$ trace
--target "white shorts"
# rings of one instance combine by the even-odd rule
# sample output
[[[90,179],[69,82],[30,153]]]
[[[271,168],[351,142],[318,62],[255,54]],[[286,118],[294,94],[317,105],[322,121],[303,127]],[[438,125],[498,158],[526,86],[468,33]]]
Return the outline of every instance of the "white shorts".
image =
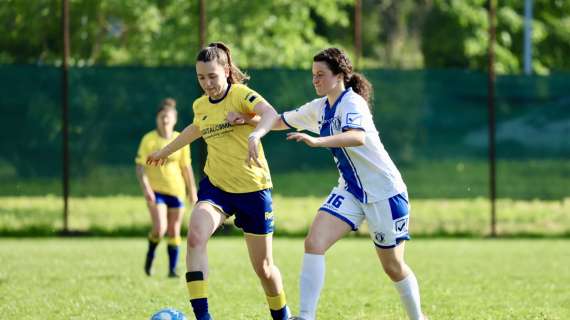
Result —
[[[411,239],[408,232],[410,207],[406,192],[394,196],[390,198],[371,203],[362,203],[349,192],[335,186],[319,210],[326,212],[336,217],[345,222],[351,227],[353,231],[356,231],[365,218],[368,222],[370,235],[376,246],[380,248],[393,248],[402,241]]]

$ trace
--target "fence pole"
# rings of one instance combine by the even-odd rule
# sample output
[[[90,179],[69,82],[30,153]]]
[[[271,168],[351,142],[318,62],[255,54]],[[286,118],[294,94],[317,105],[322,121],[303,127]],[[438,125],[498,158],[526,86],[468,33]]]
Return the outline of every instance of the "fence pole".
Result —
[[[355,61],[355,68],[360,71],[360,62],[362,54],[362,34],[361,30],[362,22],[362,4],[361,0],[355,0],[354,23],[354,39]]]
[[[495,53],[494,48],[496,36],[495,22],[496,16],[496,0],[490,0],[488,13],[489,27],[488,54],[488,94],[487,98],[488,106],[488,142],[489,148],[488,152],[489,158],[489,179],[491,214],[491,237],[497,237],[496,226],[496,153],[496,138],[495,136],[496,132],[495,123],[496,119],[495,114],[495,70],[494,66],[495,62]]]
[[[68,72],[69,56],[70,52],[69,33],[69,0],[62,0],[62,22],[61,20],[63,42],[62,63],[62,113],[62,142],[63,172],[62,176],[64,208],[63,209],[63,234],[69,233],[69,213],[68,209],[69,187],[69,132],[68,128],[69,114],[69,102],[68,89],[69,85]]]

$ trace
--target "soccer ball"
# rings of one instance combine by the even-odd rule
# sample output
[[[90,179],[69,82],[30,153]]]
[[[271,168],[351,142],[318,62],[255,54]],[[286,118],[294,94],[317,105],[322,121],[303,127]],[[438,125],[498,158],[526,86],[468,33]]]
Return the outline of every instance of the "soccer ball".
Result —
[[[171,308],[166,308],[160,310],[153,315],[150,319],[151,320],[187,320],[186,316],[181,312],[175,309]]]

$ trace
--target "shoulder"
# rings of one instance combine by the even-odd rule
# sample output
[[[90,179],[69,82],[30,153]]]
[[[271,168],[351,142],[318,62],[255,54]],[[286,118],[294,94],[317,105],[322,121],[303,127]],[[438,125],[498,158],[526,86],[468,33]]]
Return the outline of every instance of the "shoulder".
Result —
[[[204,94],[200,97],[194,100],[192,107],[193,109],[194,110],[202,105],[203,105],[208,102],[208,96]]]
[[[364,98],[350,89],[350,91],[346,93],[346,95],[343,100],[341,104],[343,106],[349,106],[353,108],[361,109],[365,110],[369,110],[368,105],[368,104]]]
[[[157,134],[156,135],[156,130],[154,130],[147,132],[142,138],[143,141],[151,140],[151,139],[155,138]]]
[[[301,107],[305,108],[309,108],[313,110],[318,110],[322,109],[325,105],[326,101],[326,96],[324,97],[316,98],[306,103]]]

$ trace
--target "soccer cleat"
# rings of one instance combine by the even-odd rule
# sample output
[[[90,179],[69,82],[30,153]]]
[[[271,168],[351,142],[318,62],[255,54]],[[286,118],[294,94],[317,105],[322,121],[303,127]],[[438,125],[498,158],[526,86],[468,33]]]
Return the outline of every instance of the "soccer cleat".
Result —
[[[179,278],[179,274],[174,270],[170,270],[168,276],[170,278]]]
[[[305,320],[304,318],[297,316],[293,316],[288,319],[290,320]]]

